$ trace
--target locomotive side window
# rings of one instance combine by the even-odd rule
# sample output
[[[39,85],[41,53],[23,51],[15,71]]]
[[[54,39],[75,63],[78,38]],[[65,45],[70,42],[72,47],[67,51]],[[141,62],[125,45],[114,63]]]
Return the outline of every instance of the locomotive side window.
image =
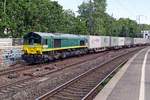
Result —
[[[48,39],[45,39],[45,45],[49,44],[48,43]]]
[[[84,46],[85,45],[85,41],[83,40],[80,41],[80,46]]]
[[[54,39],[54,48],[58,48],[61,47],[61,39]]]

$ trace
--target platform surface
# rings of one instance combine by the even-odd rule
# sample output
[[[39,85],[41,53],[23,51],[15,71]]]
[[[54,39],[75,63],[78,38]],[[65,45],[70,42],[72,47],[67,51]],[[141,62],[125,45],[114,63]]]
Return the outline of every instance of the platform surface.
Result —
[[[147,47],[139,52],[130,59],[122,68],[110,81],[102,90],[95,98],[94,100],[150,100],[150,47]]]

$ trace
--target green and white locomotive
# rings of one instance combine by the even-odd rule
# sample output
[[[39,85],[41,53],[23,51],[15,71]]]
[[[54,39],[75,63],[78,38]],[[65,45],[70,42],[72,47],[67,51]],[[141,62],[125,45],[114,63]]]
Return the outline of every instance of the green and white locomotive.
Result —
[[[22,57],[23,59],[24,60],[29,63],[36,63],[47,62],[55,60],[61,58],[65,58],[71,56],[83,54],[87,53],[87,40],[86,36],[78,35],[68,34],[54,33],[56,34],[50,33],[32,32],[25,34],[23,38],[24,41],[23,50],[24,53]]]

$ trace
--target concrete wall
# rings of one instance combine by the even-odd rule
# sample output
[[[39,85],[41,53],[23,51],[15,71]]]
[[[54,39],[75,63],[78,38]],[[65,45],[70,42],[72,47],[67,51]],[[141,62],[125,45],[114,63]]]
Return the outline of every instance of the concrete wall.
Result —
[[[21,60],[22,50],[22,46],[0,46],[0,69],[4,69],[9,68],[7,67],[16,63],[16,62]]]

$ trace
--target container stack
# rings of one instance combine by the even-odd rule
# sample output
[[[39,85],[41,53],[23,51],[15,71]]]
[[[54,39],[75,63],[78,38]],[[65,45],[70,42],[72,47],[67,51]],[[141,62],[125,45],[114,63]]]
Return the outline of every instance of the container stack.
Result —
[[[0,50],[0,69],[5,69],[9,67],[11,65],[12,65],[21,60],[22,51],[22,47],[20,46],[6,46],[8,47],[4,46],[2,47],[1,45]]]

